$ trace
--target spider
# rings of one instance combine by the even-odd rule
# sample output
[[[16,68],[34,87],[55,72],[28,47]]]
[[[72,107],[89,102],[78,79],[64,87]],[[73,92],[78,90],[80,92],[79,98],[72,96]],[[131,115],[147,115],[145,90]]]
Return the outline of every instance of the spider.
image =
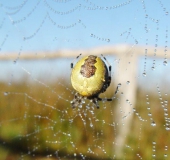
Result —
[[[114,99],[112,98],[103,99],[99,97],[99,94],[105,92],[108,87],[110,86],[111,80],[111,66],[103,55],[101,55],[107,63],[108,65],[108,69],[105,63],[100,57],[92,55],[90,55],[85,57],[84,57],[77,62],[73,68],[73,63],[71,63],[71,67],[72,71],[71,76],[71,83],[73,87],[76,91],[73,101],[71,101],[72,107],[73,108],[75,108],[77,106],[82,106],[83,103],[85,103],[85,99],[88,99],[95,104],[98,109],[99,107],[98,101],[111,101]],[[115,94],[116,94],[118,90],[118,85],[115,92]],[[80,53],[80,55],[75,58],[78,59],[81,55]]]

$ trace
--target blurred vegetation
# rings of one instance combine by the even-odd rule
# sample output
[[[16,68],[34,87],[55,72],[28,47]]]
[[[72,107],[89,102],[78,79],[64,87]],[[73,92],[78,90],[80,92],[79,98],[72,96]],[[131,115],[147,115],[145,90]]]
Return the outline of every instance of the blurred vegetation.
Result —
[[[71,109],[70,102],[74,96],[72,88],[69,83],[60,78],[56,83],[49,84],[31,83],[26,80],[17,83],[9,84],[1,81],[0,86],[0,159],[34,159],[32,158],[41,159],[47,157],[52,159],[56,157],[62,157],[66,159],[70,158],[71,159],[81,158],[83,155],[92,159],[108,159],[113,157],[114,145],[113,143],[115,138],[116,133],[114,125],[114,107],[117,101],[100,103],[100,109],[96,109],[89,101],[89,108],[84,106],[80,108]],[[145,92],[138,88],[136,109],[131,127],[131,131],[126,143],[124,150],[124,159],[140,159],[139,155],[144,159],[152,159],[153,152],[153,141],[157,142],[156,143],[155,153],[156,155],[155,159],[164,159],[164,153],[170,158],[170,152],[166,151],[165,147],[168,143],[170,138],[169,132],[165,130],[165,124],[164,111],[161,106],[161,101],[158,95],[152,93],[148,93],[150,110],[147,109],[148,104],[146,103],[148,100]],[[151,126],[150,118],[147,114],[151,112],[156,124],[155,128]],[[105,96],[110,98],[113,93],[114,92],[110,89]],[[145,121],[140,120],[137,112],[142,117]],[[162,97],[164,100],[166,97]]]

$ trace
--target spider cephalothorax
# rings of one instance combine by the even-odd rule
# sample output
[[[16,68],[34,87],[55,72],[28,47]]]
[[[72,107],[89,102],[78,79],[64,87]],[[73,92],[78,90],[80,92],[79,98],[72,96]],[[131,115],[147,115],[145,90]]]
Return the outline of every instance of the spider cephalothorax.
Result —
[[[89,56],[87,56],[79,60],[73,68],[73,63],[71,63],[72,72],[71,75],[71,82],[73,87],[77,92],[72,102],[71,101],[72,105],[73,108],[84,103],[84,99],[86,99],[86,98],[90,100],[99,108],[99,106],[97,102],[103,100],[97,96],[101,93],[105,92],[108,87],[110,86],[111,80],[111,66],[107,67],[104,61],[99,57],[92,55]],[[112,99],[105,99],[108,101],[112,101]],[[103,57],[107,63],[108,63],[105,57]],[[78,55],[77,59],[79,57]]]

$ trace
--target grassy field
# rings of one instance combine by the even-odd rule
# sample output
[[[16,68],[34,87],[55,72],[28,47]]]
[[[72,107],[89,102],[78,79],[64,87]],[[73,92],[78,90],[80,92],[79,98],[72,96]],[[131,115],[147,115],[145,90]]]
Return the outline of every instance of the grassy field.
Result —
[[[53,158],[58,156],[66,159],[71,158],[77,159],[82,157],[82,155],[86,155],[86,157],[102,159],[111,159],[114,151],[113,144],[115,138],[116,132],[113,125],[114,117],[114,110],[112,106],[115,106],[116,101],[107,103],[100,103],[101,108],[97,110],[94,106],[90,108],[85,107],[80,109],[77,108],[73,110],[70,106],[70,101],[73,97],[72,88],[61,79],[57,82],[52,84],[44,85],[39,83],[35,84],[31,84],[25,80],[19,83],[14,83],[10,85],[5,83],[0,82],[0,159],[34,159]],[[147,105],[147,98],[145,93],[138,88],[136,109],[131,127],[131,131],[129,135],[124,149],[124,153],[123,157],[126,159],[140,159],[141,156],[144,159],[163,159],[170,156],[169,148],[167,148],[170,137],[170,132],[165,130],[165,113],[161,105],[161,99],[157,94],[149,93],[149,105],[151,109],[148,112]],[[150,111],[156,123],[155,127],[151,126],[150,118],[148,115]],[[138,112],[143,119],[148,121],[143,121],[139,120]],[[110,91],[107,96],[114,94]],[[164,100],[166,97],[162,97]]]

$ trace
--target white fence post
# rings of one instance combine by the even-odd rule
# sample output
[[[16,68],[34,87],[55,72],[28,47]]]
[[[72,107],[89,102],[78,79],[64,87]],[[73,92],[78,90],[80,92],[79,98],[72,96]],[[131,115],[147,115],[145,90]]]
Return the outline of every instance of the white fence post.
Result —
[[[116,84],[121,83],[121,86],[119,87],[118,102],[116,108],[116,113],[115,117],[116,125],[116,132],[115,147],[114,145],[115,150],[115,154],[118,159],[122,158],[123,150],[123,149],[125,145],[126,139],[129,133],[133,116],[133,108],[135,107],[135,103],[137,84],[137,62],[138,58],[136,54],[132,51],[127,53],[127,50],[122,54],[118,55],[119,62],[118,63],[115,74],[115,80]]]

